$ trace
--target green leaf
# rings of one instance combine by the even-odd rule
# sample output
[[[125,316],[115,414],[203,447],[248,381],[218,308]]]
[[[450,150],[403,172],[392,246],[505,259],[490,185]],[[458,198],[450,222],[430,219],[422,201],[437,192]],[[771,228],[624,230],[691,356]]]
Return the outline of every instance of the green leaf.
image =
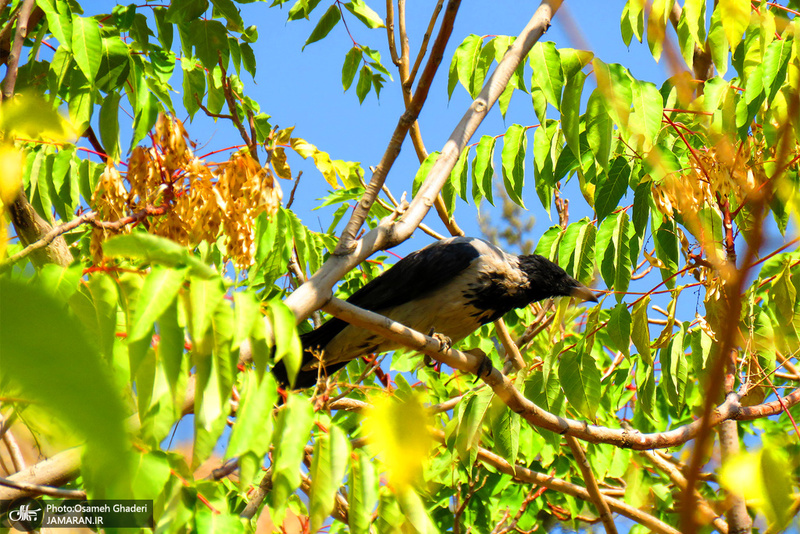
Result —
[[[791,268],[791,261],[787,258],[779,275],[773,280],[770,292],[771,299],[775,304],[778,314],[786,324],[791,323],[793,319],[797,296],[797,292],[796,287],[792,281]]]
[[[71,443],[86,441],[88,461],[82,471],[83,480],[90,492],[121,491],[130,481],[129,462],[130,448],[124,422],[127,414],[107,365],[98,352],[95,344],[88,342],[83,324],[65,309],[63,302],[36,285],[0,278],[0,313],[4,331],[0,339],[0,374],[3,378],[3,396],[11,395],[23,406],[27,406],[25,417],[35,421],[37,411],[48,420],[55,420],[69,429]],[[43,336],[42,325],[47,325],[47,333]]]
[[[649,151],[652,147],[661,127],[663,111],[663,102],[662,97],[654,83],[636,81],[631,84],[632,91],[633,109],[629,119],[629,126],[637,141],[636,146],[642,147],[645,152]]]
[[[592,63],[597,81],[598,91],[602,94],[610,116],[618,127],[622,136],[626,141],[629,137],[629,115],[633,102],[632,87],[632,78],[626,68],[618,64],[607,64],[595,57]]]
[[[675,280],[673,275],[677,272],[679,256],[679,241],[675,221],[669,217],[663,216],[655,211],[651,220],[655,249],[657,258],[663,262],[666,268],[660,268],[662,277],[667,287],[671,289],[675,287]]]
[[[496,140],[493,136],[485,135],[481,137],[476,150],[476,155],[472,163],[473,195],[476,205],[479,204],[481,198],[485,198],[493,205],[492,181],[494,176],[493,157]]]
[[[370,68],[367,64],[364,64],[361,69],[356,89],[356,93],[359,99],[359,103],[363,103],[372,85],[372,72]]]
[[[166,12],[165,17],[167,21],[173,24],[177,24],[199,18],[203,15],[208,8],[209,4],[208,0],[173,0]]]
[[[624,156],[619,156],[614,159],[608,172],[608,175],[604,177],[595,191],[595,209],[597,216],[598,225],[613,211],[618,207],[620,201],[627,191],[631,173],[631,167]]]
[[[683,342],[686,329],[684,324],[678,332],[674,334],[666,348],[660,351],[661,368],[663,375],[663,381],[668,395],[668,399],[672,407],[679,411],[684,407],[686,385],[688,378],[688,359],[684,352],[683,346]]]
[[[246,372],[242,387],[242,397],[226,452],[225,458],[240,457],[240,490],[245,492],[255,478],[256,474],[260,471],[264,456],[269,449],[272,438],[273,426],[272,411],[277,399],[277,385],[273,376],[269,373],[262,376],[260,380],[255,372]],[[245,476],[245,470],[250,472]]]
[[[666,25],[669,14],[669,10],[672,5],[668,0],[653,0],[649,12],[647,23],[647,39],[649,48],[654,59],[658,62],[660,58],[663,48],[663,43],[665,36]]]
[[[456,192],[463,200],[468,202],[467,192],[468,174],[468,166],[467,162],[469,155],[469,147],[465,147],[462,151],[452,171],[451,170],[450,180],[454,187]]]
[[[118,161],[120,156],[119,129],[119,124],[118,120],[120,93],[111,93],[104,100],[100,110],[99,121],[100,138],[107,155],[113,161]]]
[[[100,62],[95,81],[95,85],[100,89],[107,92],[117,91],[128,77],[130,70],[130,61],[128,47],[119,37],[115,37],[102,38]]]
[[[297,395],[290,394],[280,411],[274,433],[275,439],[275,449],[273,454],[272,475],[273,488],[269,495],[273,513],[273,520],[277,525],[282,522],[289,497],[300,485],[301,477],[300,469],[304,455],[304,448],[309,439],[313,421],[313,408],[308,399]]]
[[[94,304],[97,326],[97,331],[99,336],[98,343],[104,356],[110,362],[113,356],[113,349],[116,336],[117,316],[117,303],[118,295],[115,283],[108,274],[100,272],[94,274],[89,278],[88,285]]]
[[[36,0],[36,4],[46,15],[48,27],[61,46],[58,48],[63,48],[67,51],[72,52],[71,46],[73,31],[72,14],[68,3],[57,0]]]
[[[722,22],[721,9],[714,9],[712,12],[708,37],[709,46],[714,65],[717,69],[719,78],[726,73],[728,67],[729,49]]]
[[[513,124],[506,132],[501,156],[502,160],[503,177],[506,190],[510,199],[523,208],[525,207],[522,197],[522,193],[524,185],[525,163],[527,144],[526,129],[524,126]]]
[[[80,68],[87,80],[95,80],[101,65],[102,55],[102,40],[100,31],[97,20],[80,17],[76,15],[73,17],[71,45],[74,57],[79,68]]]
[[[558,110],[561,110],[561,95],[564,84],[564,79],[561,64],[560,55],[553,42],[543,42],[539,41],[534,46],[529,55],[529,59],[533,72],[533,79],[532,84],[536,84],[543,91],[548,103]]]
[[[441,153],[437,151],[429,154],[421,164],[416,174],[412,184],[412,196],[416,196],[417,192],[438,159]]]
[[[350,49],[346,55],[342,70],[342,81],[344,92],[348,90],[354,80],[359,65],[361,61],[362,56],[360,48],[356,46]]]
[[[800,36],[795,36],[794,39],[784,39],[773,41],[767,48],[765,52],[762,65],[764,74],[763,79],[763,85],[766,91],[768,101],[772,102],[786,78],[787,68],[793,45],[795,40],[800,39]]]
[[[133,342],[143,339],[153,331],[155,321],[162,315],[176,297],[186,277],[187,273],[185,269],[175,269],[156,266],[152,268],[150,273],[146,277],[139,298],[135,318],[129,332],[129,341]]]
[[[354,534],[369,534],[372,521],[372,513],[378,503],[377,489],[378,481],[371,459],[362,449],[358,449],[353,452],[349,482],[349,489],[348,494],[350,506],[348,517],[350,530]]]
[[[654,369],[651,363],[639,362],[636,368],[636,376],[637,408],[641,409],[645,415],[656,421],[658,420],[658,413],[655,409],[656,401],[656,382]]]
[[[294,380],[299,369],[302,357],[302,347],[298,338],[294,313],[280,299],[276,298],[269,302],[269,316],[272,323],[273,332],[275,339],[275,351],[273,357],[275,362],[283,360],[286,367],[288,377],[290,381],[290,385],[294,385]]]
[[[501,401],[498,399],[492,403],[497,405],[499,412],[492,420],[492,433],[496,449],[499,454],[513,465],[516,461],[518,456],[521,424],[521,416],[510,409]]]
[[[690,34],[695,42],[704,42],[706,38],[705,30],[706,12],[706,4],[705,0],[685,0],[683,7],[681,20],[684,20]]]
[[[219,64],[221,57],[223,66],[227,66],[229,56],[227,38],[227,31],[222,23],[217,20],[207,20],[197,19],[192,21],[189,27],[190,41],[194,49],[194,56],[198,58],[206,69],[211,70]],[[242,47],[242,52],[244,57],[244,47]]]
[[[591,421],[596,421],[596,414],[600,399],[600,384],[601,374],[594,359],[581,348],[568,351],[562,355],[558,371],[560,383],[569,402],[574,409]]]
[[[242,57],[242,61],[245,69],[254,79],[256,74],[256,60],[254,52],[251,46],[248,43],[244,42],[240,44],[240,48]]]
[[[476,450],[479,445],[483,434],[482,425],[491,401],[494,395],[493,391],[489,389],[485,389],[469,397],[462,417],[459,422],[458,433],[458,439],[464,451]]]
[[[610,339],[615,349],[623,353],[626,357],[630,357],[629,348],[631,341],[631,316],[625,303],[618,303],[612,310],[607,327],[607,331]]]
[[[610,216],[605,219],[598,230],[596,259],[599,264],[601,274],[608,287],[615,289],[615,296],[619,303],[627,290],[631,275],[630,243],[628,236],[628,229],[629,225],[627,212],[621,211]]]
[[[576,157],[580,157],[580,100],[585,80],[587,76],[581,72],[577,72],[573,77],[569,78],[564,88],[561,118],[562,128],[567,145],[572,150]]]
[[[543,235],[537,244],[535,251],[536,254],[544,256],[551,261],[556,261],[563,234],[561,226],[551,226]]]
[[[116,236],[103,243],[103,253],[109,257],[125,257],[137,259],[150,263],[173,267],[187,266],[193,276],[198,276],[202,278],[209,278],[216,277],[217,273],[210,267],[206,265],[192,255],[186,247],[165,238],[143,233]]]
[[[482,39],[479,35],[469,34],[458,47],[455,52],[451,65],[451,75],[454,64],[458,80],[471,95],[475,73],[478,66],[482,44]],[[453,87],[452,76],[448,87],[450,96],[452,94],[451,83]]]
[[[650,300],[650,296],[646,296],[633,306],[631,338],[643,361],[649,366],[653,366],[653,359],[651,351],[649,326],[647,318],[647,311]]]
[[[289,11],[289,20],[298,20],[302,18],[308,19],[310,14],[317,6],[320,2],[320,0],[298,0]]]
[[[158,33],[158,38],[164,50],[171,50],[173,41],[173,25],[166,20],[167,9],[160,7],[156,7],[153,9],[153,13]]]
[[[380,16],[373,10],[362,0],[351,0],[351,1],[343,4],[345,8],[358,18],[363,23],[368,27],[372,29],[386,27]]]
[[[762,481],[763,495],[765,499],[764,507],[772,529],[781,530],[788,526],[792,518],[791,513],[793,502],[792,493],[795,486],[791,475],[793,466],[782,450],[775,448],[765,447],[760,453],[760,473]]]
[[[337,492],[348,466],[350,454],[350,445],[346,435],[336,424],[330,426],[328,434],[320,433],[314,445],[314,452],[309,473],[312,482],[309,498],[309,509],[311,532],[317,532],[323,525],[333,509]]]
[[[588,101],[585,115],[586,131],[586,138],[589,148],[598,162],[605,172],[608,172],[610,167],[610,156],[613,125],[605,99],[602,93],[599,89],[595,89],[590,96]]]
[[[333,3],[323,15],[310,35],[304,44],[303,49],[308,45],[324,38],[336,25],[341,19],[341,14],[337,5]]]
[[[141,83],[142,89],[139,95],[136,112],[133,125],[134,131],[129,151],[133,149],[147,134],[155,124],[157,119],[160,108],[157,98],[154,94],[147,89],[146,83]]]

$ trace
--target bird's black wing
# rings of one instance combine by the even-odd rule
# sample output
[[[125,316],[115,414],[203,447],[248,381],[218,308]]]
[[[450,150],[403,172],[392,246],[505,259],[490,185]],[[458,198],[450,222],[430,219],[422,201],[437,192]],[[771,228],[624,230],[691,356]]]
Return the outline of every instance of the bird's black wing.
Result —
[[[422,297],[428,294],[451,280],[464,270],[479,256],[479,251],[467,240],[443,240],[408,255],[393,266],[354,293],[347,301],[352,304],[371,311],[378,311],[397,306]]]
[[[469,266],[480,254],[468,238],[457,238],[439,241],[410,254],[351,295],[347,300],[352,304],[371,311],[380,312],[425,296],[450,281]],[[311,362],[314,357],[311,352],[322,349],[349,324],[337,318],[333,318],[316,329],[300,336],[304,350],[301,367]],[[313,386],[317,379],[317,369],[299,371],[295,385],[300,388]],[[279,382],[284,384],[288,382],[283,362],[278,362],[272,370]],[[347,361],[326,364],[326,373],[331,374],[348,363]]]
[[[351,295],[346,301],[364,309],[377,312],[398,306],[428,294],[451,280],[470,265],[480,254],[468,240],[457,239],[440,241],[408,255],[390,268]],[[333,318],[318,328],[300,337],[305,347],[323,347],[348,325],[345,321]]]

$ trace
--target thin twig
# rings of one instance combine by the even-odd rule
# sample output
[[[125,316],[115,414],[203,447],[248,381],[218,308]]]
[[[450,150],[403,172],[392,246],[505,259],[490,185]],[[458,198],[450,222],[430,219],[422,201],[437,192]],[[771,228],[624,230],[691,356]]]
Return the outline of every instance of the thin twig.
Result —
[[[415,60],[415,63],[408,76],[408,82],[413,83],[423,58],[427,52],[428,43],[433,31],[437,19],[442,9],[444,0],[438,0],[437,4],[433,11],[430,21],[422,40],[419,51]]]
[[[501,457],[486,449],[478,446],[477,455],[478,459],[487,464],[521,482],[540,485],[552,490],[587,501],[592,501],[589,493],[585,488],[554,477],[550,475],[539,473],[519,464],[513,465]],[[634,508],[623,501],[608,497],[604,497],[611,511],[618,513],[648,528],[653,532],[664,534],[679,534],[679,531],[651,515]],[[431,429],[432,436],[441,443],[446,443],[444,432],[437,429]]]
[[[499,339],[505,351],[505,363],[503,369],[503,374],[509,374],[512,368],[518,371],[525,367],[525,363],[517,346],[512,339],[509,330],[501,317],[495,323],[495,328]]]
[[[658,469],[667,475],[672,482],[679,490],[684,490],[687,484],[686,479],[678,468],[656,451],[645,451],[641,454],[646,458]],[[723,534],[728,534],[729,530],[728,524],[721,518],[698,492],[697,494],[698,504],[698,508],[703,520],[711,523],[715,530]]]
[[[45,495],[67,499],[75,499],[84,500],[86,497],[86,492],[81,490],[66,490],[50,486],[39,485],[22,481],[17,481],[4,477],[0,477],[0,486],[11,488],[23,491],[29,494],[40,495]]]
[[[598,485],[584,451],[579,442],[573,436],[567,436],[566,440],[582,474],[586,487],[592,502],[597,510],[601,521],[607,534],[616,534],[617,530],[612,517],[610,509],[605,496],[601,494]]]
[[[349,255],[356,249],[355,239],[385,180],[389,170],[399,154],[402,143],[410,127],[416,120],[427,98],[432,81],[443,57],[444,51],[451,34],[456,15],[460,6],[460,0],[450,0],[438,35],[430,56],[421,77],[414,97],[399,120],[388,146],[370,181],[364,194],[354,210],[352,215],[341,235],[339,243],[332,255],[336,256]]]

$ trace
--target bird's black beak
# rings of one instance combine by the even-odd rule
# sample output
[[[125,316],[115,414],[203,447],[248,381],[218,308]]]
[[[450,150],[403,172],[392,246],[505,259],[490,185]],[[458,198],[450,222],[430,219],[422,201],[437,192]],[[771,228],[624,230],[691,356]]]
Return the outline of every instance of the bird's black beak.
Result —
[[[570,292],[570,296],[575,297],[581,299],[585,301],[598,302],[598,300],[594,294],[591,289],[581,284],[578,284],[572,288]]]

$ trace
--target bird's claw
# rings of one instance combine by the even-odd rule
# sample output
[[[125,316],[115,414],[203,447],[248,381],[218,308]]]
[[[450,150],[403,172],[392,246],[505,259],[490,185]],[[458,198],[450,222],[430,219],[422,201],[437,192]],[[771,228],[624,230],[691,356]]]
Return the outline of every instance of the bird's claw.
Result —
[[[476,348],[466,352],[470,354],[481,358],[481,360],[476,371],[476,376],[475,383],[483,377],[490,375],[493,370],[493,366],[490,358],[486,354],[485,352],[480,349]]]

